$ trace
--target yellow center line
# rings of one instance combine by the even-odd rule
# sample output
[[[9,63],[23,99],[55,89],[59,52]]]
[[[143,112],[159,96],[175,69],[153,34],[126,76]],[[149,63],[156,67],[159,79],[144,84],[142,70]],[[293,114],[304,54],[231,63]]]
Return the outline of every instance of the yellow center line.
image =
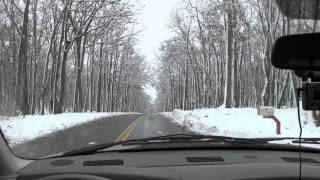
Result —
[[[127,140],[127,139],[133,130],[139,122],[141,119],[139,118],[135,123],[128,131],[124,136],[122,140],[123,141]]]
[[[128,138],[130,134],[138,123],[142,120],[143,116],[139,118],[134,121],[120,134],[115,141],[116,142],[124,141]]]

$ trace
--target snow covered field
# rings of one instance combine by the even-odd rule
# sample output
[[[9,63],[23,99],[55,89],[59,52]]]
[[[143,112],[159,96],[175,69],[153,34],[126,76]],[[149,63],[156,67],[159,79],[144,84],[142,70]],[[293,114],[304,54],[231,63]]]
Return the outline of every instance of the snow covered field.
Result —
[[[131,113],[62,113],[64,114],[50,115],[28,115],[24,117],[23,116],[11,117],[0,117],[0,127],[6,138],[11,146],[13,146],[38,137],[44,136],[51,133],[78,125],[106,117],[122,115]]]
[[[162,113],[164,115],[173,119],[174,122],[190,131],[202,134],[217,135],[248,138],[261,137],[298,137],[299,133],[299,127],[297,113],[297,109],[275,109],[275,115],[281,122],[281,135],[277,135],[275,122],[271,119],[267,119],[257,115],[257,109],[253,108],[245,108],[231,109],[219,108],[215,109],[211,108],[212,109],[200,109],[188,111],[176,110],[172,112]],[[302,111],[301,116],[303,127],[303,137],[320,137],[320,129],[315,126],[311,113]]]
[[[202,134],[230,136],[247,138],[262,137],[298,137],[299,132],[299,128],[296,109],[275,109],[275,115],[281,122],[281,135],[276,135],[276,127],[274,121],[271,119],[267,119],[257,115],[257,110],[254,108],[244,108],[232,109],[218,108],[212,109],[200,109],[188,111],[176,110],[172,112],[161,113],[170,118],[180,126],[194,132]],[[17,144],[61,130],[106,117],[128,114],[129,113],[62,113],[64,114],[52,115],[34,115],[11,117],[0,117],[0,127],[12,147]],[[311,113],[309,113],[302,111],[301,117],[303,126],[303,137],[320,137],[320,129],[315,126]]]

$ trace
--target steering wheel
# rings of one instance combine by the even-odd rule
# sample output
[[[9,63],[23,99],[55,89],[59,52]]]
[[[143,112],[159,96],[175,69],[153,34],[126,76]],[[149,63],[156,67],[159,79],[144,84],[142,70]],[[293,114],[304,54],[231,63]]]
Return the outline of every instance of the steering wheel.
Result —
[[[44,177],[37,179],[38,180],[111,180],[103,177],[101,177],[92,175],[76,174],[63,174],[61,175],[55,175]]]

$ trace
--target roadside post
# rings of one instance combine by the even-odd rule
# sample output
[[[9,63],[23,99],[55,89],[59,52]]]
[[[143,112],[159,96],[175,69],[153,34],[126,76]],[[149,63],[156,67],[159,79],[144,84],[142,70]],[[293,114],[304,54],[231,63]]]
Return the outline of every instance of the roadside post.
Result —
[[[258,115],[263,116],[263,118],[267,118],[271,119],[275,122],[276,126],[276,134],[279,135],[281,134],[281,123],[279,119],[274,115],[274,108],[271,106],[261,106],[257,108]]]

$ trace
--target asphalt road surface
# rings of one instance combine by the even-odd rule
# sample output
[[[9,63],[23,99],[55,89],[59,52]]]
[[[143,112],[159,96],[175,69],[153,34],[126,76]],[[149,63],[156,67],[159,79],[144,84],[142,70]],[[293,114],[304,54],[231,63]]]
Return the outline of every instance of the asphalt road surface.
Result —
[[[13,148],[14,152],[21,157],[34,158],[38,158],[62,152],[73,150],[81,147],[85,147],[93,144],[113,142],[121,141],[125,140],[158,136],[180,133],[187,133],[184,129],[178,126],[169,119],[159,114],[147,115],[131,114],[133,115],[126,115],[103,118],[96,121],[87,123],[53,133],[47,136],[41,137],[25,143],[18,145]]]

